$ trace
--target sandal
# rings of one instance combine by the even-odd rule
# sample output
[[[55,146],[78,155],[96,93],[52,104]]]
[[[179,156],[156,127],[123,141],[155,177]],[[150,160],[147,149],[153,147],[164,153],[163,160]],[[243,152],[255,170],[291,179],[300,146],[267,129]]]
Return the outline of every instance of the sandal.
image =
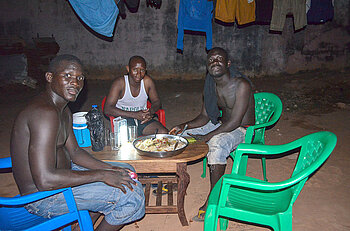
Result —
[[[168,192],[168,188],[167,184],[165,185],[163,185],[162,190],[162,195],[166,195]],[[157,189],[155,189],[152,191],[153,195],[157,196],[155,195],[157,195]],[[177,189],[176,184],[174,184],[173,187],[173,191],[176,191]]]
[[[201,209],[199,209],[198,214],[192,218],[193,221],[200,222],[204,222],[205,214],[206,211]]]

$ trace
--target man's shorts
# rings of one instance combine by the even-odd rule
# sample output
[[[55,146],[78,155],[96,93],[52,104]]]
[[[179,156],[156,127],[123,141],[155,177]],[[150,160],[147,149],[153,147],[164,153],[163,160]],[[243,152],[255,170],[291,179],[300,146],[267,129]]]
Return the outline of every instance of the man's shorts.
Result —
[[[209,151],[207,155],[209,165],[218,164],[227,164],[227,158],[232,151],[237,148],[239,144],[244,142],[245,135],[246,133],[246,129],[242,127],[238,127],[238,128],[230,132],[219,133],[211,138],[207,143],[209,147]],[[185,130],[184,136],[188,135],[188,133],[201,135],[205,135],[221,126],[221,123],[216,124],[214,125],[210,120],[207,124],[201,127]]]
[[[87,210],[104,214],[107,222],[111,225],[119,225],[135,221],[143,217],[145,213],[145,201],[143,189],[140,182],[136,181],[138,185],[133,185],[133,192],[125,185],[126,193],[125,195],[120,189],[109,186],[104,183],[100,182],[91,183],[78,186],[72,188],[73,194],[79,210]],[[68,213],[68,209],[62,192],[61,193],[30,204],[25,207],[30,213],[47,218],[48,218]],[[87,169],[72,163],[72,170],[83,171]],[[114,163],[113,166],[126,167],[125,164],[118,166],[118,163]]]

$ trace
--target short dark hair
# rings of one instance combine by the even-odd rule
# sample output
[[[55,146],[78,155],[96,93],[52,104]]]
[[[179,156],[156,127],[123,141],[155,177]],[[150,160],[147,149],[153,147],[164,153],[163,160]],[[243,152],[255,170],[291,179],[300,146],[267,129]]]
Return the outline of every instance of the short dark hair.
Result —
[[[128,66],[129,65],[130,67],[130,65],[133,60],[137,60],[138,59],[144,62],[145,64],[145,66],[146,64],[147,66],[146,61],[142,56],[139,56],[135,55],[137,56],[132,56],[129,60]]]
[[[83,67],[83,65],[80,59],[73,55],[67,54],[62,54],[64,55],[59,55],[52,59],[49,65],[48,72],[55,73],[60,65],[63,61],[74,62],[78,63],[79,65]]]
[[[209,54],[215,51],[219,51],[223,53],[227,61],[228,60],[229,60],[228,52],[224,49],[220,47],[213,47],[215,48],[210,49],[208,53],[208,57],[209,55]]]

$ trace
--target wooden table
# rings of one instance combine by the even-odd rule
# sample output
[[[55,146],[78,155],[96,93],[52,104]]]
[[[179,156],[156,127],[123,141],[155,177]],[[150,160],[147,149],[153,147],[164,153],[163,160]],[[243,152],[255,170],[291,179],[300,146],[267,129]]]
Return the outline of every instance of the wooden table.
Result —
[[[145,195],[146,213],[156,213],[160,214],[167,213],[177,213],[181,223],[184,226],[188,226],[188,221],[187,221],[184,209],[184,199],[188,185],[190,181],[190,177],[187,171],[187,163],[203,158],[208,152],[208,145],[202,142],[196,142],[189,145],[182,153],[172,157],[162,158],[157,158],[139,155],[137,151],[133,147],[131,143],[128,143],[122,146],[120,150],[116,151],[112,150],[109,146],[105,147],[103,151],[98,152],[94,152],[89,148],[83,148],[100,160],[111,162],[122,162],[131,164],[135,168],[137,173],[166,173],[167,177],[160,176],[159,178],[139,177],[140,182],[145,185]],[[151,184],[158,184],[157,188],[156,205],[150,205]],[[167,183],[168,191],[167,205],[162,205],[162,195],[161,195],[163,183]],[[177,204],[174,206],[173,199],[173,193],[172,186],[177,182]]]

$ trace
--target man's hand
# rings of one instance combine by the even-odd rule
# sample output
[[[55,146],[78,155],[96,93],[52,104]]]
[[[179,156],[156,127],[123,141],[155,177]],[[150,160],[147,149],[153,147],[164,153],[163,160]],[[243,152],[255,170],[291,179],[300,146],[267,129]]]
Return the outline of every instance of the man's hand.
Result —
[[[153,116],[150,112],[150,109],[147,109],[142,111],[142,115],[141,124],[143,124],[149,121],[153,118]]]
[[[162,2],[162,0],[146,0],[147,8],[148,6],[153,7],[157,8],[155,9],[160,9]]]
[[[178,125],[172,128],[169,132],[169,134],[174,135],[176,135],[183,131],[183,130],[185,126],[185,124],[181,124],[179,125]]]
[[[136,183],[131,177],[128,173],[132,172],[131,170],[124,168],[113,167],[113,170],[106,170],[104,176],[104,182],[108,185],[118,188],[125,194],[126,192],[124,186],[128,187],[132,192],[133,190],[133,188],[131,184],[136,185]]]

